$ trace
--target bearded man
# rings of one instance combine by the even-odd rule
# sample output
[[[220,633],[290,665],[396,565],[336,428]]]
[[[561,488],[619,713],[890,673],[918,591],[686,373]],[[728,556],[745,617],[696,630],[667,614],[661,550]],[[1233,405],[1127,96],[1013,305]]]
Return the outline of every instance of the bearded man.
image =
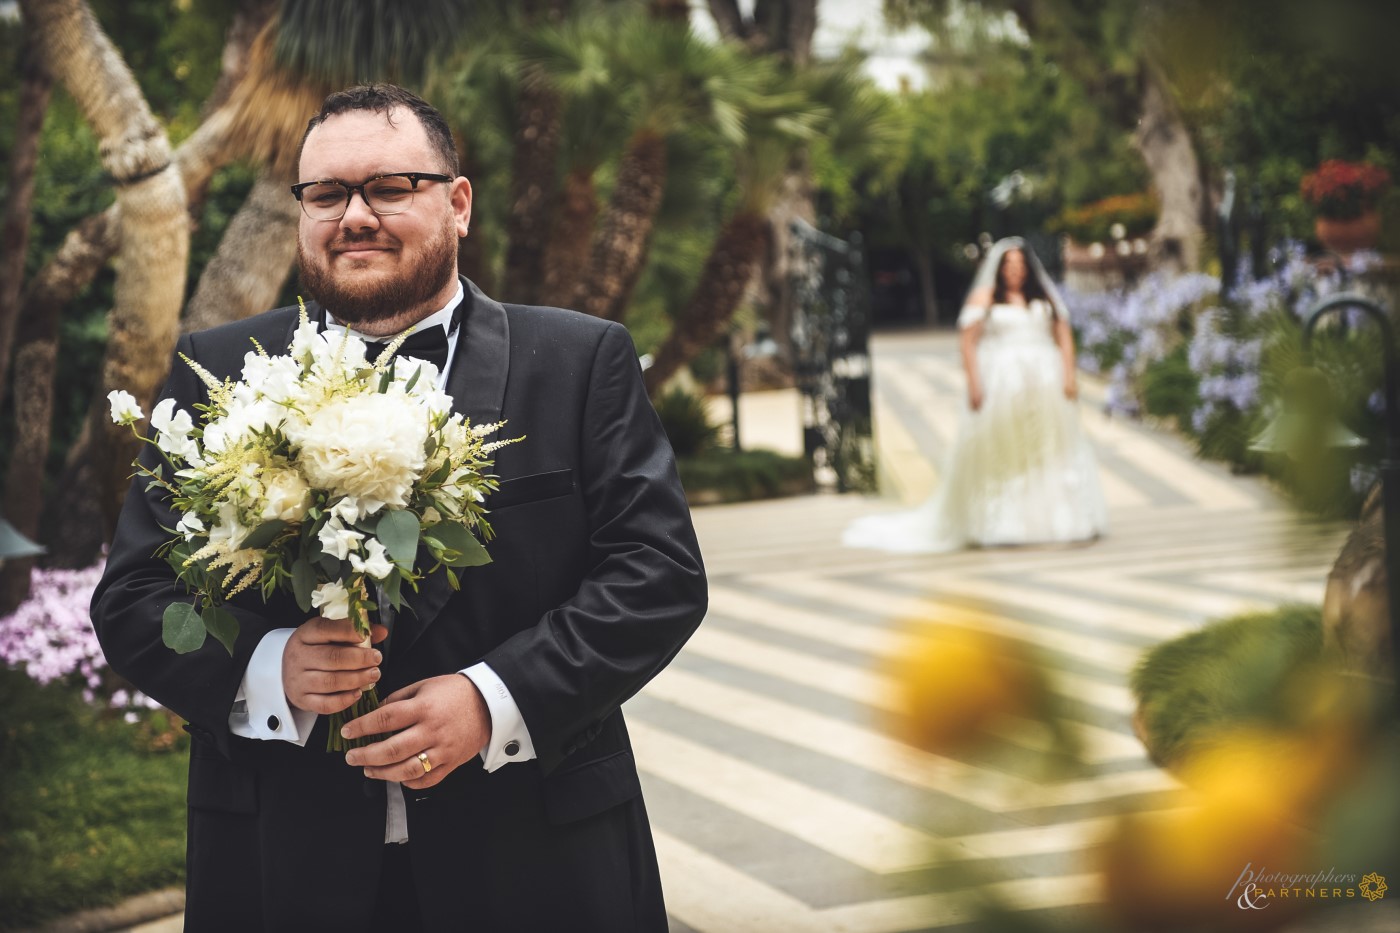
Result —
[[[385,342],[412,327],[405,349],[437,363],[445,391],[474,425],[508,420],[508,432],[528,437],[495,453],[500,487],[486,502],[495,532],[489,564],[462,571],[460,592],[435,573],[372,635],[374,646],[360,645],[346,622],[303,616],[289,596],[238,596],[228,605],[242,625],[231,654],[213,639],[195,652],[179,656],[162,646],[161,617],[170,602],[190,599],[156,551],[179,519],[160,492],[138,479],[129,493],[91,611],[111,667],[188,721],[191,742],[186,923],[190,930],[523,930],[662,931],[666,922],[654,848],[620,706],[670,661],[704,616],[705,576],[673,456],[642,385],[635,349],[622,326],[568,311],[497,303],[457,273],[457,244],[468,232],[472,200],[446,122],[426,101],[400,88],[376,85],[333,93],[309,123],[300,154],[298,263],[311,317],[328,330]],[[178,350],[220,378],[238,377],[253,337],[271,354],[285,353],[298,320],[293,307],[181,338]],[[386,697],[380,709],[346,725],[346,737],[389,736],[343,755],[326,752],[326,715],[347,709],[372,684]],[[187,411],[208,400],[202,382],[177,358],[165,394]]]

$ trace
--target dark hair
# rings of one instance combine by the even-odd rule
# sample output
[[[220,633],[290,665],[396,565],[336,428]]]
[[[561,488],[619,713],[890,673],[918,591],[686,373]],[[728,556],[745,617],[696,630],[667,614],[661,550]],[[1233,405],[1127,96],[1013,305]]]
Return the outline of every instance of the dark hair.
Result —
[[[1026,276],[1022,289],[1022,293],[1028,305],[1031,301],[1038,299],[1046,301],[1051,309],[1052,317],[1055,313],[1054,304],[1049,298],[1035,270],[1025,247],[1015,246],[1005,250],[999,261],[995,276],[992,299],[994,304],[1005,303],[1006,291],[1003,274],[1005,264],[1011,252],[1021,252],[1025,265]]]
[[[455,177],[459,174],[458,157],[450,128],[440,112],[422,98],[403,88],[389,84],[357,86],[335,92],[326,97],[317,113],[309,120],[298,150],[297,161],[298,165],[306,140],[312,130],[330,117],[349,112],[366,111],[382,114],[392,123],[394,110],[403,109],[412,112],[424,128],[430,142],[441,157],[445,173]]]

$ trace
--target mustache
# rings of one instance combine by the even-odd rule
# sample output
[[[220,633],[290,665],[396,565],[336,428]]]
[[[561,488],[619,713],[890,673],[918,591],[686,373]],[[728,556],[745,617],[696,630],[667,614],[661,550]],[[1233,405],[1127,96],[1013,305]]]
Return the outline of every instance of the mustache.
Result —
[[[343,234],[331,242],[327,247],[332,251],[368,246],[388,247],[393,245],[389,237],[383,237],[378,233],[369,233],[367,234]]]

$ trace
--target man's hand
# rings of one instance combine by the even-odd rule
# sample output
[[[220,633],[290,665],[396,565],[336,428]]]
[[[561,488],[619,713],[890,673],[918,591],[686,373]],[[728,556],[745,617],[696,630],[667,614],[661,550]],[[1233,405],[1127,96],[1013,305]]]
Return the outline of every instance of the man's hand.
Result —
[[[346,763],[363,768],[366,778],[397,782],[416,790],[436,785],[452,771],[478,755],[489,743],[491,732],[489,709],[474,683],[464,675],[454,673],[422,680],[388,696],[378,709],[348,723],[343,730],[344,737],[351,738],[393,733],[380,742],[348,751]],[[419,753],[426,753],[432,770],[425,772]]]
[[[288,701],[298,708],[322,714],[339,712],[349,707],[380,678],[379,664],[382,658],[380,652],[362,643],[349,620],[331,620],[316,615],[299,626],[288,641],[282,657],[282,682]],[[389,632],[383,625],[371,625],[371,641],[382,642]]]

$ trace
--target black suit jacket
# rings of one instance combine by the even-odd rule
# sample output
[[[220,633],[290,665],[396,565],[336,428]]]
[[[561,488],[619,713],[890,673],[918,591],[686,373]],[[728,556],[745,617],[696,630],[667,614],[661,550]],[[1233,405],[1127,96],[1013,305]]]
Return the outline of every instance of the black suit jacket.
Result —
[[[664,910],[635,765],[619,708],[672,658],[705,614],[706,586],[699,551],[669,445],[642,386],[635,351],[624,327],[574,312],[496,303],[465,279],[463,329],[446,389],[473,424],[508,419],[498,438],[526,434],[526,440],[495,452],[500,488],[486,503],[497,536],[488,546],[494,562],[463,572],[461,591],[453,593],[442,573],[431,576],[398,615],[379,686],[382,696],[418,680],[486,661],[508,686],[530,731],[539,758],[488,773],[471,761],[430,790],[406,792],[414,873],[430,929],[664,929]],[[95,627],[112,668],[188,721],[191,734],[188,914],[189,929],[357,929],[365,923],[378,876],[384,829],[384,789],[324,750],[324,716],[305,747],[233,736],[226,720],[251,654],[264,632],[304,621],[291,598],[243,594],[230,606],[242,624],[232,658],[213,638],[191,655],[178,656],[161,643],[161,615],[171,601],[186,598],[155,551],[178,517],[139,480],[130,490],[92,607]],[[271,353],[285,352],[298,317],[286,308],[180,339],[179,350],[220,377],[238,377],[253,336]],[[177,356],[165,394],[186,410],[207,398],[203,385]]]

